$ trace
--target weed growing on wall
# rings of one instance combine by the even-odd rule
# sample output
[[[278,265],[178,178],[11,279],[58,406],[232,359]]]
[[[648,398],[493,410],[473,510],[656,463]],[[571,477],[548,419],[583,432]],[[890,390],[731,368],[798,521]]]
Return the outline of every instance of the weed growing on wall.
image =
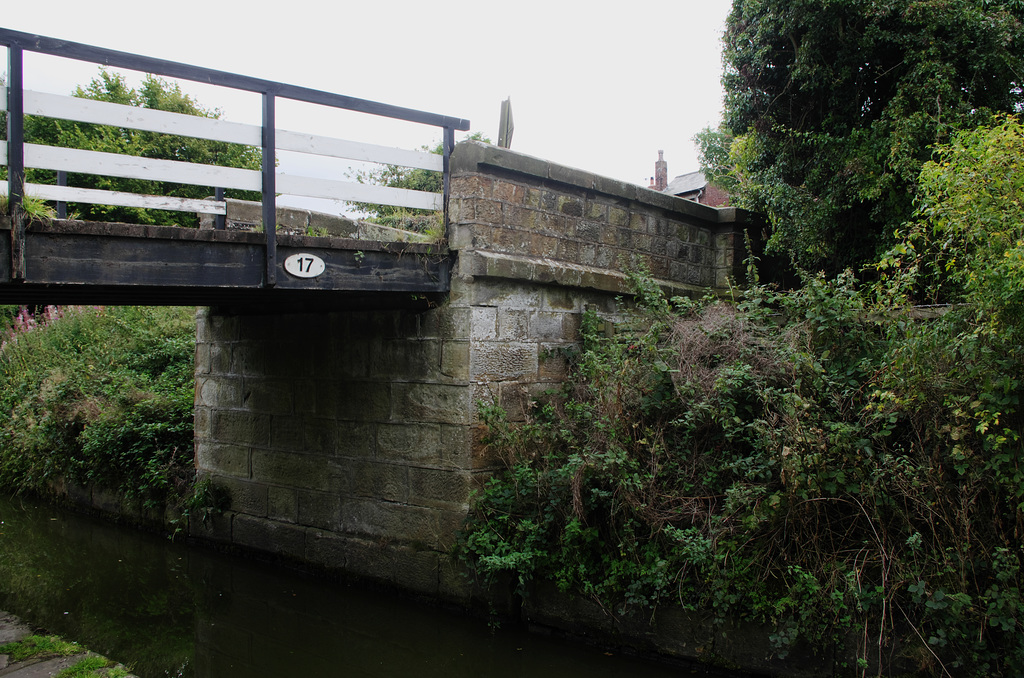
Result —
[[[0,488],[58,496],[67,483],[116,492],[137,508],[158,510],[189,495],[194,477],[193,464],[194,314],[191,308],[89,307],[50,307],[33,315],[23,308],[8,312],[0,356]]]

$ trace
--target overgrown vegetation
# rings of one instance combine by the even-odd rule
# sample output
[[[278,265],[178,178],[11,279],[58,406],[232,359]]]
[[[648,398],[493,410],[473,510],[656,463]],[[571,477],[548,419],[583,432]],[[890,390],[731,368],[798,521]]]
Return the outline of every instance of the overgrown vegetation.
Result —
[[[490,583],[510,574],[525,595],[539,577],[600,602],[613,616],[671,605],[766,623],[781,657],[800,639],[826,653],[831,643],[854,643],[860,669],[900,657],[926,673],[963,676],[1020,675],[1024,670],[1022,543],[1024,508],[1020,401],[1024,372],[1024,207],[1021,203],[1024,129],[1011,117],[996,126],[959,135],[924,167],[920,213],[876,266],[879,282],[863,285],[850,271],[832,278],[804,273],[800,290],[782,291],[758,284],[753,274],[745,298],[734,304],[714,299],[666,301],[646,275],[635,275],[638,315],[628,326],[644,328],[607,337],[594,313],[586,315],[570,383],[528,412],[526,424],[513,425],[498,407],[482,407],[489,438],[508,466],[479,492],[461,546],[476,571]],[[955,302],[927,319],[915,304],[939,298]]]
[[[193,488],[194,311],[190,308],[96,307],[49,307],[33,316],[27,309],[7,308],[0,357],[0,487],[10,491],[25,491],[59,497],[66,484],[95,487],[119,494],[138,509],[161,513],[166,504],[188,507],[196,495]]]
[[[29,195],[25,195],[22,200],[21,207],[24,212],[29,218],[41,220],[49,220],[57,218],[57,212],[49,203],[39,198]],[[9,198],[7,194],[2,194],[0,197],[0,215],[5,215],[9,214]]]

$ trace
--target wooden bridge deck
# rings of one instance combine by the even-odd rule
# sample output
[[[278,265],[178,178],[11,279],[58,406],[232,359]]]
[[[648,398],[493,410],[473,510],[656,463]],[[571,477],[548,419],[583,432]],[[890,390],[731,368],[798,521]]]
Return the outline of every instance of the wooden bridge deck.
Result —
[[[449,289],[450,259],[437,245],[374,242],[346,239],[277,234],[277,274],[274,286],[266,286],[266,239],[261,233],[62,220],[29,222],[25,230],[22,254],[12,253],[12,221],[0,215],[0,304],[217,305],[278,309],[421,306],[435,301]],[[315,277],[297,277],[287,272],[284,263],[292,254],[311,254],[325,262],[323,273]],[[21,263],[21,277],[12,262]]]

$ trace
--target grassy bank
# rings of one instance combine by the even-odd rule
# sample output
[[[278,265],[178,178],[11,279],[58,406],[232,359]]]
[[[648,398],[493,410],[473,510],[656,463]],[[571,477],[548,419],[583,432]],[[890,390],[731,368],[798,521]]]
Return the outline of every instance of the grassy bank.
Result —
[[[194,310],[190,308],[97,307],[46,307],[33,315],[25,309],[4,308],[0,357],[0,487],[8,491],[27,491],[59,499],[67,483],[115,493],[137,510],[161,512],[166,505],[180,504],[192,495],[193,477]]]

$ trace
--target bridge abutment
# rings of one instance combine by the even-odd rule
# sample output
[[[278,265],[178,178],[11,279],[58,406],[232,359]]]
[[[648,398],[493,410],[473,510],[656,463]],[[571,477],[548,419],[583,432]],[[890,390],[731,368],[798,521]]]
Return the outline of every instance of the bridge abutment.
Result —
[[[582,313],[589,308],[614,321],[625,310],[624,266],[637,259],[673,294],[704,294],[707,289],[724,290],[742,262],[744,214],[731,209],[718,210],[487,145],[472,142],[460,144],[453,155],[450,246],[456,261],[448,299],[432,307],[265,315],[251,310],[203,309],[197,314],[196,459],[199,472],[231,495],[228,511],[192,527],[193,535],[296,560],[312,566],[359,576],[438,598],[465,602],[475,594],[449,553],[475,487],[499,465],[481,441],[479,402],[501,405],[513,418],[522,417],[529,402],[564,379],[567,367],[561,350],[577,342]]]
[[[230,511],[193,531],[201,536],[403,586],[424,594],[445,595],[439,580],[443,558],[464,515],[475,464],[470,455],[470,398],[467,386],[467,340],[458,336],[451,309],[441,308],[419,313],[397,310],[263,316],[201,311],[198,318],[196,409],[197,467],[231,495]]]

